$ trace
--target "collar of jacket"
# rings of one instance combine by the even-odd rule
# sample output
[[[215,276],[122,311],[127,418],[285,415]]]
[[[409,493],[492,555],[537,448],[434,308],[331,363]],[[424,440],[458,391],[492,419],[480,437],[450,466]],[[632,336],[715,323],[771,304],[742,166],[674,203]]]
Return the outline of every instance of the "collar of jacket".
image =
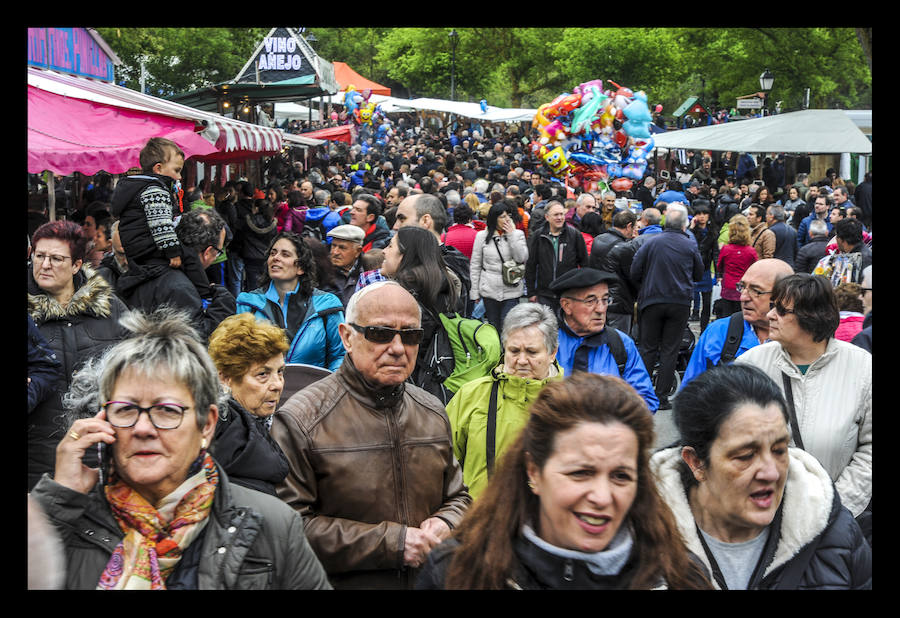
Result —
[[[599,332],[584,336],[578,335],[569,327],[560,308],[559,322],[561,331],[562,329],[565,334],[574,339],[580,339],[583,341],[578,345],[585,345],[589,347],[593,347],[598,348],[606,344],[606,333],[607,327],[605,324],[603,329]]]
[[[780,343],[778,343],[779,349],[777,360],[778,368],[790,377],[800,380],[815,374],[828,364],[838,353],[837,349],[839,344],[836,344],[837,339],[831,337],[828,341],[826,348],[822,355],[810,364],[805,374],[800,371],[791,359],[790,355]]]
[[[369,383],[355,366],[350,353],[346,353],[343,362],[336,372],[347,387],[349,394],[366,407],[377,409],[393,408],[401,401],[405,392],[405,382],[395,386],[383,386]]]
[[[96,274],[92,267],[84,262],[81,268],[73,277],[75,292],[67,306],[63,307],[51,296],[39,288],[33,277],[33,271],[29,268],[28,297],[28,310],[33,320],[39,324],[46,321],[82,315],[104,318],[111,316],[111,302],[113,295],[113,290],[104,278]]]

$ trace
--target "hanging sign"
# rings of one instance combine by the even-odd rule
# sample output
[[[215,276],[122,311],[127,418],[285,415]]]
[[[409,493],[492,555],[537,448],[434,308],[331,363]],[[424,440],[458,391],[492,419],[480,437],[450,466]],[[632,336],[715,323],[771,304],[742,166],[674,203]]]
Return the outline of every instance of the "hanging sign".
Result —
[[[296,39],[282,36],[284,37],[268,37],[264,39],[264,45],[265,51],[258,56],[257,61],[257,69],[261,70],[299,70],[303,62],[303,56],[299,52]]]

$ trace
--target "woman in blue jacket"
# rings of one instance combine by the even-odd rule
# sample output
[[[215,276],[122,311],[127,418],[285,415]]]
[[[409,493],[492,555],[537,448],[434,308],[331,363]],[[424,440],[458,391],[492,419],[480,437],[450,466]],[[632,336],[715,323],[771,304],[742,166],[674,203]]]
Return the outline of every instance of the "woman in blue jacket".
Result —
[[[344,352],[337,326],[344,321],[343,306],[338,296],[317,289],[317,270],[312,252],[300,236],[284,230],[275,237],[268,251],[267,268],[260,281],[260,287],[250,292],[243,292],[237,298],[237,313],[250,312],[283,328],[291,344],[284,361],[290,364],[300,363],[318,366],[334,371],[342,364]]]

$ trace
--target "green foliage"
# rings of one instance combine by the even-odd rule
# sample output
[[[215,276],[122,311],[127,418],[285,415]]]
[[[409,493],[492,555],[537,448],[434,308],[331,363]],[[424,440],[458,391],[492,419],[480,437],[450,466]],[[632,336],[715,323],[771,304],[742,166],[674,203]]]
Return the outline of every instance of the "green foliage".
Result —
[[[495,28],[461,27],[455,57],[456,100],[486,101],[500,107],[537,107],[587,80],[602,79],[647,92],[651,106],[661,102],[669,114],[689,96],[699,96],[708,106],[734,108],[737,97],[759,92],[758,76],[767,68],[776,75],[769,105],[781,100],[783,112],[800,108],[806,87],[810,88],[810,107],[826,108],[871,106],[871,58],[854,28]],[[124,63],[115,74],[132,88],[139,88],[141,59],[148,71],[147,90],[151,93],[179,93],[235,78],[270,28],[97,28]],[[314,28],[316,50],[323,59],[346,62],[363,76],[398,90],[399,96],[450,98],[452,55],[448,28]]]

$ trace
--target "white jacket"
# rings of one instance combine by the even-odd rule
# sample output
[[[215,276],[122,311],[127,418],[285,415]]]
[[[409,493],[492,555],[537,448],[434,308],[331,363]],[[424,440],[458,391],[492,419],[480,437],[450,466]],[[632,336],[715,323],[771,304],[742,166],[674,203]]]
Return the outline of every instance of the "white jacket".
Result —
[[[502,276],[502,261],[512,260],[524,265],[528,257],[528,248],[523,230],[515,229],[511,236],[506,234],[493,236],[498,239],[497,245],[492,239],[486,242],[487,230],[480,230],[475,238],[470,263],[470,276],[471,280],[470,299],[486,298],[501,301],[519,298],[524,294],[524,276],[516,286],[508,286],[504,284]]]
[[[816,457],[834,481],[842,502],[855,517],[861,514],[872,498],[872,361],[870,352],[850,343],[831,338],[823,355],[810,365],[805,375],[800,372],[780,343],[771,342],[752,348],[737,358],[735,362],[760,368],[783,389],[782,371],[790,378],[799,428],[805,450]]]

